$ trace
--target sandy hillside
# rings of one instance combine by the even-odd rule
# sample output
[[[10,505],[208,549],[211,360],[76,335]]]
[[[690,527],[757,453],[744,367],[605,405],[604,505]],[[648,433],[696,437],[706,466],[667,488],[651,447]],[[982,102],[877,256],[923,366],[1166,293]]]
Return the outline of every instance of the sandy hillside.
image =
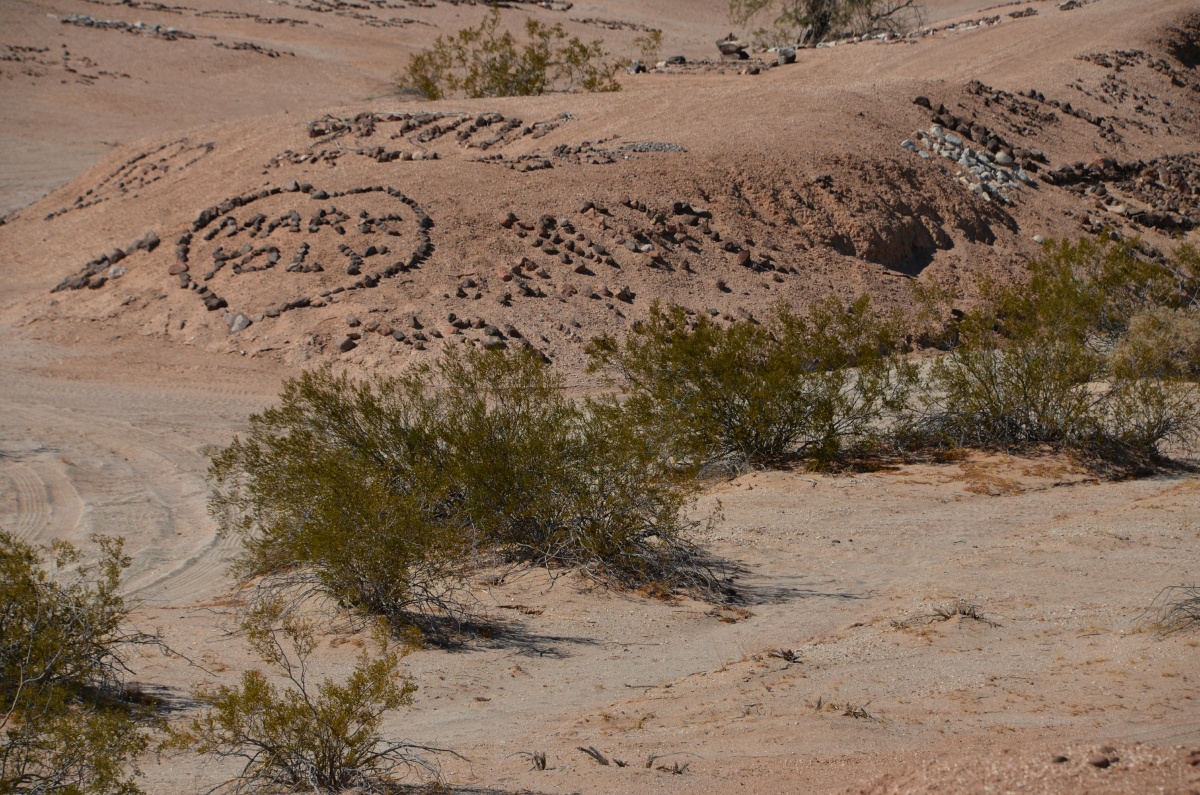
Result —
[[[798,307],[832,293],[904,308],[915,283],[947,286],[968,306],[983,278],[1010,279],[1046,238],[1079,237],[1108,227],[1158,245],[1200,241],[1200,14],[1185,0],[1090,0],[1069,11],[1050,1],[928,0],[922,36],[805,50],[783,67],[763,51],[742,62],[721,61],[713,42],[731,30],[722,0],[577,3],[567,11],[521,3],[503,12],[508,25],[533,16],[637,58],[635,38],[653,27],[686,63],[621,77],[621,93],[421,103],[395,88],[408,55],[483,16],[480,5],[362,0],[14,0],[0,4],[0,427],[0,524],[35,542],[113,532],[127,537],[141,624],[163,627],[170,642],[213,673],[156,657],[139,661],[138,676],[183,710],[197,681],[229,682],[257,661],[218,622],[232,542],[218,539],[205,510],[207,446],[226,444],[298,369],[330,360],[350,373],[396,372],[453,344],[482,344],[491,325],[507,345],[537,347],[582,390],[585,343],[600,332],[623,333],[659,300],[729,319],[763,316],[782,300]],[[456,653],[427,649],[407,658],[420,689],[414,706],[390,718],[392,734],[455,749],[470,761],[444,760],[447,780],[462,786],[554,793],[861,792],[1200,792],[1199,637],[1155,637],[1142,614],[1163,586],[1200,581],[1200,482],[1187,470],[1132,482],[1105,482],[1061,458],[983,457],[853,476],[755,472],[717,487],[694,507],[698,518],[722,508],[708,543],[742,570],[738,609],[604,592],[529,574],[476,594],[500,630]],[[223,772],[183,756],[145,763],[148,793],[202,792]],[[953,142],[929,132],[934,124],[990,157],[982,178],[961,179]],[[322,646],[321,668],[343,672],[354,660],[355,638],[333,633]],[[599,766],[579,745],[629,763]],[[529,771],[532,751],[546,752],[550,770]]]

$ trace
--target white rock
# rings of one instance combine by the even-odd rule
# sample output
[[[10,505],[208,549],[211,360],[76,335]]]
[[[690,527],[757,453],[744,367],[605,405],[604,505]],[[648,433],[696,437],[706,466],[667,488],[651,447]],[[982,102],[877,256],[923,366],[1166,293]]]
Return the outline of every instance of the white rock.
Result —
[[[1010,165],[1014,162],[1012,156],[1002,150],[996,154],[996,162],[1002,165]]]

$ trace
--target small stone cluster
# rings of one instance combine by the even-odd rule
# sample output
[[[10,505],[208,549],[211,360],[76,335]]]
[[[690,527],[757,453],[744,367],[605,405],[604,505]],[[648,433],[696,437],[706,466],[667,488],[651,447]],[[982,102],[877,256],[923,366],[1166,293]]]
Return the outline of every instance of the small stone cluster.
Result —
[[[171,41],[182,39],[197,39],[196,35],[177,28],[143,23],[139,22],[131,23],[119,20],[111,20],[97,19],[89,16],[72,13],[62,18],[61,23],[97,29],[110,30],[115,30],[136,35],[147,35]]]
[[[917,138],[930,151],[957,162],[961,168],[956,174],[957,179],[974,194],[987,201],[996,201],[1003,204],[1012,204],[1011,193],[1022,185],[1035,185],[1035,180],[1025,169],[1016,164],[1012,155],[1007,150],[1000,150],[994,156],[984,149],[977,150],[967,145],[962,137],[935,124],[929,128],[928,132],[918,133]],[[901,146],[925,158],[929,158],[929,152],[919,148],[913,140],[905,140]]]
[[[1096,207],[1120,218],[1127,218],[1140,226],[1171,231],[1175,230],[1188,231],[1200,227],[1200,155],[1168,155],[1148,161],[1119,162],[1111,158],[1098,158],[1088,163],[1076,162],[1043,174],[1042,179],[1049,184],[1061,187],[1079,196],[1095,199]],[[1113,193],[1113,189],[1144,204],[1146,209],[1133,206],[1128,199]]]
[[[596,241],[577,229],[569,218],[543,215],[535,223],[523,222],[515,213],[509,212],[499,219],[499,227],[515,232],[517,237],[527,240],[534,253],[556,259],[555,265],[569,266],[573,273],[584,276],[595,276],[594,267],[600,264],[619,271],[621,265],[613,256],[608,246]],[[498,268],[495,276],[503,282],[510,283],[525,297],[547,297],[546,293],[530,280],[535,277],[545,280],[552,279],[551,269],[528,256],[521,256],[509,267]],[[600,283],[588,296],[596,299],[613,298],[626,303],[633,301],[634,294],[627,285],[615,291]],[[580,214],[594,217],[611,215],[606,209],[589,201],[582,204],[579,210]],[[566,299],[579,293],[576,287],[569,284],[562,287],[559,296]],[[506,294],[499,297],[500,303],[507,303],[512,297]]]
[[[624,144],[614,149],[601,146],[613,139],[595,141],[585,141],[579,144],[559,144],[548,155],[539,150],[507,158],[502,152],[477,158],[472,162],[499,165],[522,173],[553,168],[555,160],[577,165],[610,165],[622,160],[632,159],[633,155],[644,153],[686,153],[687,149],[677,144],[662,142],[641,142]]]
[[[116,196],[122,196],[145,187],[172,173],[178,173],[188,168],[213,151],[215,144],[211,142],[195,144],[185,137],[140,153],[125,161],[93,187],[74,200],[72,204],[49,213],[44,220],[52,220],[69,212],[94,206]]]
[[[216,41],[214,46],[237,51],[245,51],[257,53],[272,58],[278,58],[285,55],[294,57],[296,53],[288,51],[279,51],[264,47],[251,42],[237,42],[229,43],[221,41]]]
[[[65,290],[98,289],[110,281],[121,277],[126,271],[125,267],[118,264],[131,254],[137,251],[153,252],[161,241],[155,232],[149,231],[142,237],[125,248],[115,248],[112,252],[93,259],[86,263],[77,274],[63,280],[50,291],[54,293]]]
[[[591,25],[610,30],[624,30],[649,33],[662,33],[660,29],[637,23],[626,21],[601,19],[599,18],[570,18],[572,22],[579,24]]]

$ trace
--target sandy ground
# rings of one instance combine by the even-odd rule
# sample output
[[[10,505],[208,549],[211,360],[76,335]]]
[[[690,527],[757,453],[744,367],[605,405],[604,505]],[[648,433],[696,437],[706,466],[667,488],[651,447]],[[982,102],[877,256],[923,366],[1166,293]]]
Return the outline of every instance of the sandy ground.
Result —
[[[800,305],[833,292],[903,307],[913,280],[950,286],[966,304],[983,276],[1007,278],[1038,248],[1033,235],[1076,236],[1095,220],[1167,245],[1170,231],[1146,226],[1116,204],[1197,219],[1186,169],[1079,195],[1043,181],[1013,192],[1011,205],[982,201],[955,180],[955,164],[898,146],[932,122],[918,95],[1046,155],[1045,171],[1102,157],[1159,166],[1197,155],[1200,123],[1195,54],[1173,45],[1192,3],[1095,0],[1069,12],[1052,3],[929,2],[925,22],[940,31],[912,42],[849,44],[801,53],[799,64],[750,75],[711,59],[729,25],[722,2],[582,2],[566,13],[525,6],[505,15],[534,15],[633,55],[634,29],[611,30],[575,20],[604,19],[662,28],[666,54],[685,54],[688,68],[626,77],[620,94],[417,103],[391,87],[406,55],[484,13],[466,4],[312,11],[299,2],[188,2],[170,12],[100,0],[13,0],[0,7],[0,181],[0,391],[0,524],[27,539],[84,541],[94,531],[124,534],[134,561],[127,585],[143,605],[136,615],[209,672],[156,656],[137,661],[138,676],[184,715],[193,684],[231,681],[258,662],[222,626],[232,542],[218,539],[205,511],[207,446],[226,444],[299,368],[328,360],[353,373],[397,370],[482,331],[449,326],[449,313],[493,323],[544,351],[584,390],[582,345],[597,332],[626,330],[658,298],[730,318],[761,315],[780,300]],[[859,475],[754,472],[714,488],[694,508],[698,518],[721,509],[708,544],[742,569],[738,609],[605,592],[531,573],[476,593],[501,630],[458,651],[420,650],[406,661],[420,688],[414,706],[389,718],[391,735],[455,749],[470,761],[442,760],[453,784],[553,793],[862,792],[1200,792],[1197,636],[1156,637],[1142,614],[1162,587],[1200,581],[1200,483],[1187,471],[1129,482],[1105,482],[1061,458],[976,457]],[[148,793],[200,791],[219,781],[223,770],[185,756],[145,760]],[[198,37],[181,39],[63,24],[69,13],[175,27]],[[235,273],[212,254],[266,243],[279,248],[281,268]],[[360,253],[386,243],[388,254],[365,257],[364,274],[402,260],[407,266],[369,288],[348,272],[341,242]],[[351,666],[359,638],[336,632],[322,642],[320,669],[337,673]],[[188,274],[227,304],[211,310],[172,273],[186,232]],[[304,226],[251,237],[255,213],[278,219],[296,209]],[[1015,93],[1032,88],[1104,119],[1094,123]],[[709,213],[710,237],[671,210],[678,201]],[[370,328],[348,353],[336,350],[352,314]],[[345,232],[307,226],[318,209],[346,214]],[[283,273],[305,242],[322,272]],[[555,218],[559,241],[533,246],[540,216]],[[329,192],[389,188],[322,198],[285,189],[292,180]],[[332,114],[346,131],[311,137],[308,124]],[[507,133],[472,119],[492,112],[520,122]],[[436,153],[437,159],[377,161],[376,151]],[[1122,51],[1127,62],[1112,68],[1076,56]],[[628,764],[602,766],[576,749],[583,745]],[[274,188],[281,191],[223,210],[222,201]],[[975,606],[980,618],[936,616],[953,605]],[[89,273],[87,264],[119,247],[124,257]],[[52,289],[84,272],[96,289]],[[162,241],[149,252],[129,245],[151,231]],[[529,771],[533,751],[547,753],[547,771]],[[999,14],[1000,24],[948,26]],[[652,252],[629,250],[624,241],[651,241]],[[1006,94],[970,91],[973,79]],[[229,333],[238,312],[252,324]],[[195,228],[207,207],[219,219]]]

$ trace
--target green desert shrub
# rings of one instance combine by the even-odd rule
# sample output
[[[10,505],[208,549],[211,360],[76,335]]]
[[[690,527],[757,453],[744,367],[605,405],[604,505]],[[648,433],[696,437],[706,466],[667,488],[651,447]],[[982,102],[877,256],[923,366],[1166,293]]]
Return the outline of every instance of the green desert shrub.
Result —
[[[365,648],[343,682],[325,676],[318,684],[311,675],[310,659],[318,644],[313,623],[288,612],[280,601],[259,602],[243,623],[251,646],[278,676],[278,684],[260,670],[245,671],[238,685],[198,689],[192,696],[206,707],[186,724],[172,727],[163,750],[188,749],[212,758],[239,760],[243,766],[239,774],[213,791],[241,794],[293,792],[338,793],[351,790],[364,793],[390,792],[397,780],[413,772],[429,776],[437,774],[428,753],[441,750],[386,739],[380,732],[385,713],[411,704],[416,685],[402,675],[400,663],[413,645],[395,645],[385,624],[373,634],[379,650],[373,655]]]
[[[50,547],[51,571],[47,571],[42,551],[0,529],[0,793],[63,793],[67,795],[137,794],[135,758],[148,746],[153,713],[126,684],[126,658],[139,647],[162,646],[160,639],[128,628],[129,607],[119,593],[121,574],[130,564],[119,539],[95,535],[100,560],[90,565],[83,564],[79,550],[63,542]]]
[[[430,101],[460,94],[473,98],[539,95],[552,91],[612,92],[621,89],[614,75],[624,63],[609,56],[599,39],[588,43],[576,37],[568,37],[561,24],[547,25],[531,18],[525,21],[525,41],[520,43],[510,31],[502,30],[500,10],[494,6],[478,27],[462,29],[452,36],[439,36],[431,48],[412,57],[407,69],[404,86]]]
[[[880,440],[887,424],[902,419],[917,375],[914,367],[899,356],[894,325],[872,314],[867,298],[848,305],[830,298],[802,316],[782,307],[764,325],[748,320],[720,326],[704,315],[688,316],[682,308],[652,308],[650,318],[620,343],[609,335],[594,340],[589,349],[593,370],[608,368],[615,373],[625,408],[674,458],[708,463],[759,464],[800,457],[825,466],[852,450],[863,449]]]
[[[436,367],[449,459],[448,470],[456,488],[456,519],[474,536],[506,558],[552,568],[571,567],[605,581],[631,586],[649,583],[687,587],[703,586],[708,578],[697,550],[687,541],[689,524],[682,516],[695,484],[684,473],[669,465],[630,414],[619,406],[591,400],[576,401],[565,396],[562,379],[534,353],[465,351],[446,354]]]
[[[251,417],[249,432],[214,454],[210,467],[210,510],[223,533],[238,536],[242,547],[233,572],[262,594],[285,589],[298,596],[317,593],[334,598],[341,606],[405,622],[415,613],[454,613],[459,606],[456,595],[466,570],[467,539],[448,518],[454,513],[452,484],[446,475],[446,456],[438,403],[430,398],[420,373],[359,383],[326,367],[285,382],[278,406]]]
[[[926,429],[954,444],[981,447],[1050,444],[1108,457],[1146,459],[1161,457],[1165,443],[1191,449],[1200,430],[1196,387],[1197,272],[1191,250],[1182,248],[1173,258],[1148,259],[1140,255],[1137,241],[1118,242],[1103,238],[1051,244],[1032,265],[1028,283],[991,290],[987,306],[962,318],[956,347],[931,368],[927,400],[931,408]]]
[[[698,552],[687,540],[689,524],[682,516],[693,485],[659,457],[656,450],[620,407],[565,398],[561,379],[533,351],[450,350],[438,361],[397,378],[357,382],[324,368],[285,383],[280,405],[251,418],[249,433],[212,456],[210,506],[222,529],[243,541],[236,572],[263,593],[287,589],[295,595],[320,593],[352,609],[406,623],[419,617],[452,617],[465,609],[463,582],[474,568],[498,561],[577,570],[621,586],[654,582],[678,587],[703,585],[707,576]]]

